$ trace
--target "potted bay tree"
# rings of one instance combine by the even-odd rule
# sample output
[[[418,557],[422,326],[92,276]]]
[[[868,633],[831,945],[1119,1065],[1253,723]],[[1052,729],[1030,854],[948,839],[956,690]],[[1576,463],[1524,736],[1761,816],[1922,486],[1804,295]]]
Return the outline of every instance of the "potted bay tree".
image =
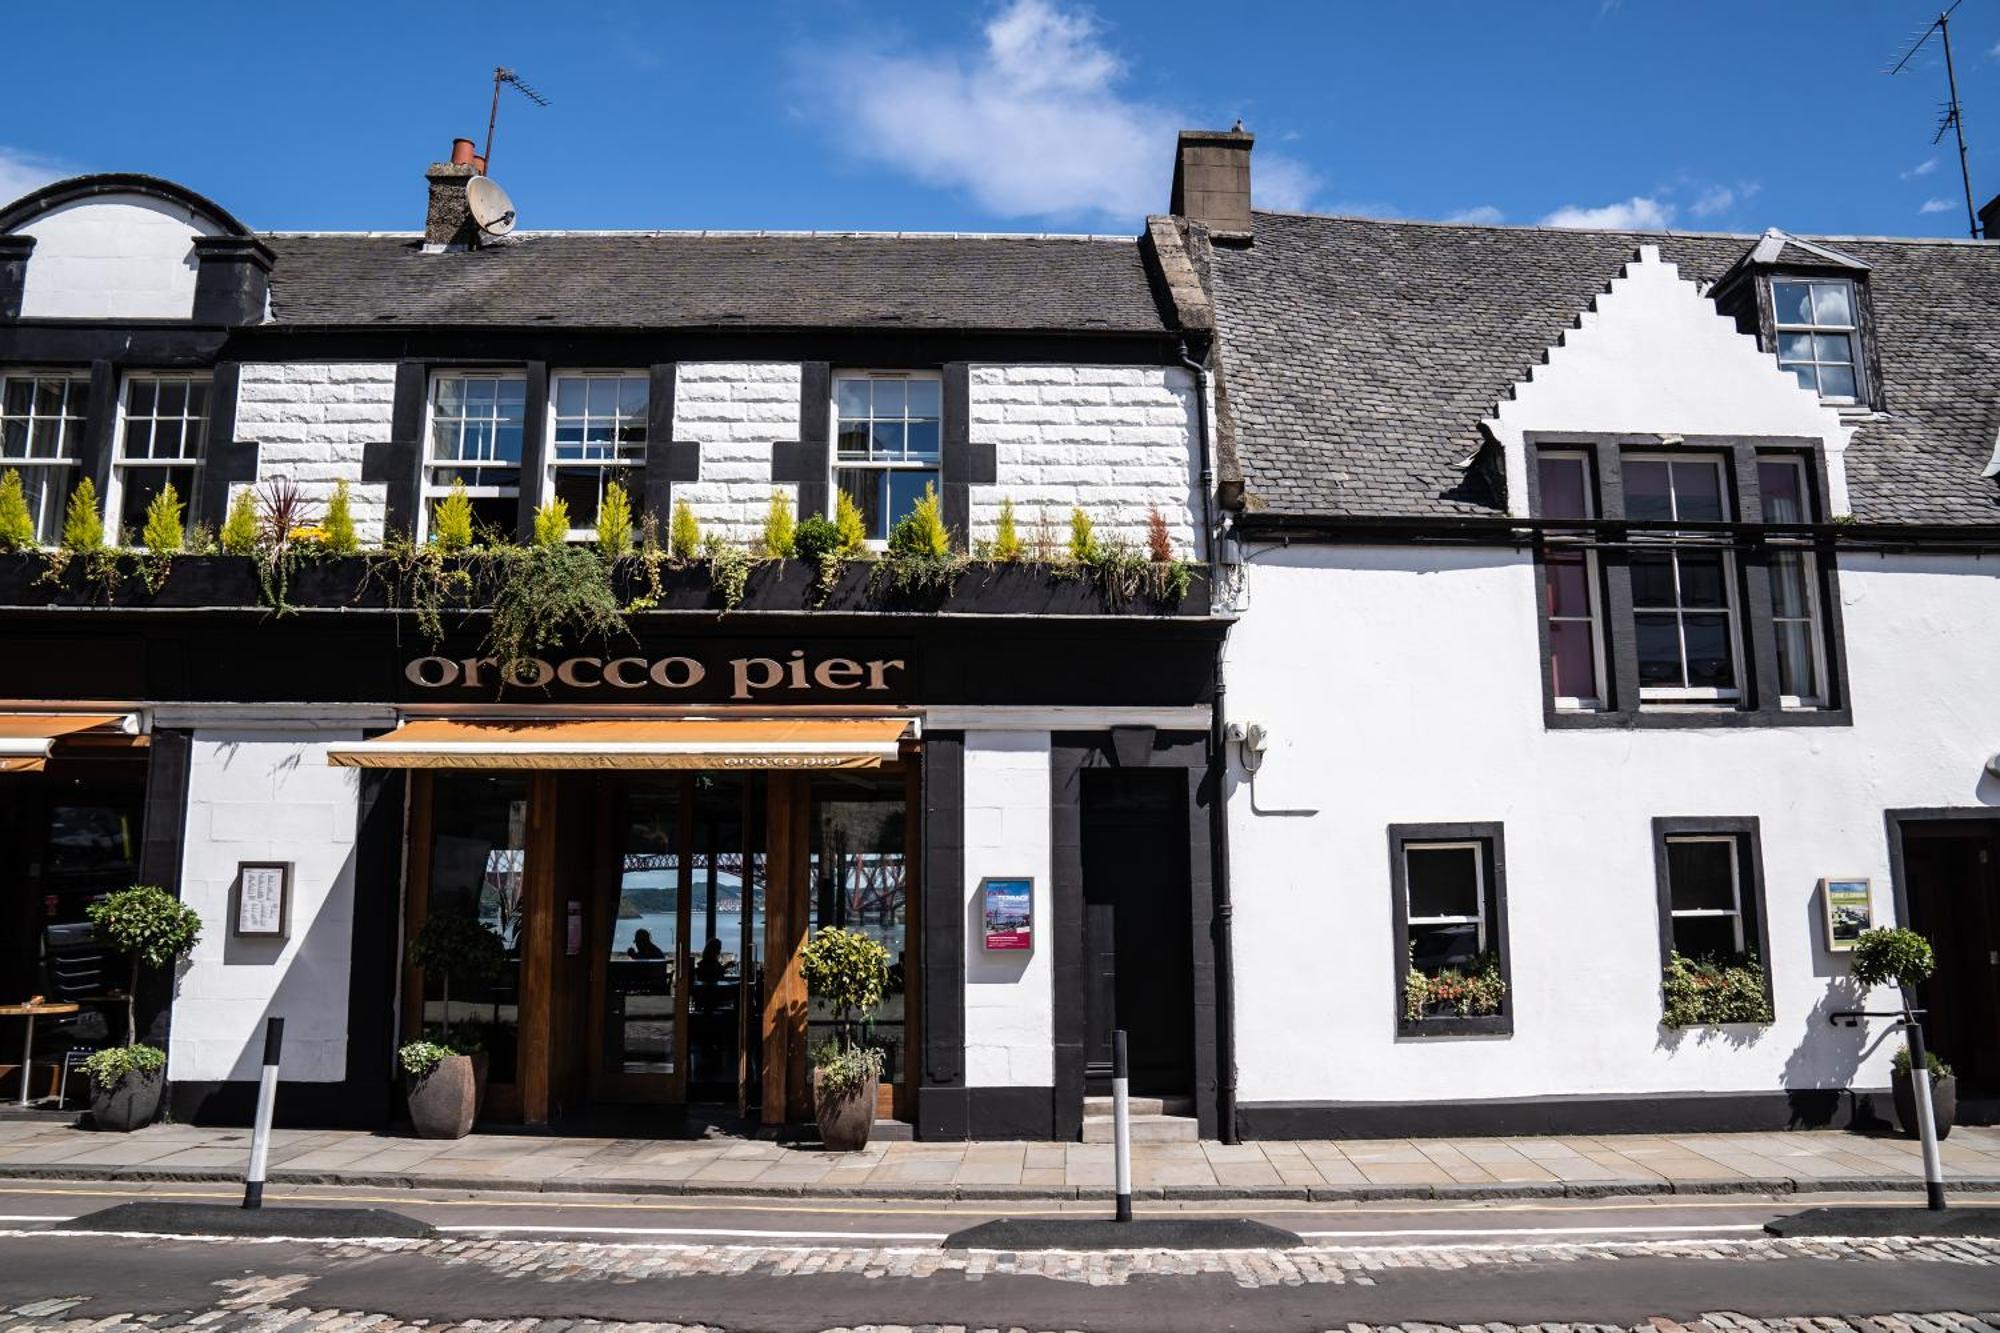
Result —
[[[885,946],[861,932],[829,926],[812,933],[800,952],[801,968],[810,993],[831,1007],[835,1021],[835,1034],[814,1053],[813,1081],[815,1116],[823,1145],[831,1151],[856,1151],[866,1146],[872,1130],[880,1076],[884,1066],[883,1051],[867,1044],[867,1018],[881,1001],[888,981],[890,957]]]
[[[406,1080],[406,1098],[413,1126],[420,1137],[455,1139],[469,1133],[483,1098],[486,1067],[485,1051],[462,1051],[451,1043],[451,995],[454,976],[463,982],[488,979],[498,973],[505,963],[505,947],[498,935],[474,918],[448,913],[430,914],[409,946],[410,963],[440,976],[443,1008],[438,1040],[421,1039],[403,1046],[397,1055]]]
[[[1906,928],[1888,927],[1862,931],[1852,951],[1851,976],[1864,990],[1891,984],[1897,988],[1902,1007],[1908,1014],[1916,1009],[1916,988],[1934,972],[1936,955],[1925,937]],[[1938,1139],[1947,1137],[1955,1116],[1956,1084],[1952,1070],[1933,1053],[1926,1052],[1925,1062],[1931,1081],[1933,1118]],[[1892,1072],[1892,1093],[1898,1119],[1906,1134],[1917,1135],[1918,1125],[1911,1053],[1907,1047],[1897,1055]]]
[[[137,1041],[136,994],[143,969],[168,969],[190,955],[199,940],[202,922],[199,914],[161,887],[141,885],[116,892],[87,907],[88,918],[103,942],[128,956],[130,967],[126,996],[127,1026],[125,1045],[93,1052],[84,1066],[92,1081],[91,1110],[94,1125],[124,1133],[150,1123],[158,1113],[165,1081],[166,1053],[157,1047]]]

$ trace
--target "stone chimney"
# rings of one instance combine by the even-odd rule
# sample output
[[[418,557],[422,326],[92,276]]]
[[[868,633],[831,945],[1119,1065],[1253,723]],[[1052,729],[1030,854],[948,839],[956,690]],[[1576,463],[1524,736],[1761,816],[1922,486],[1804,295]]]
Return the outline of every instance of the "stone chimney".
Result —
[[[476,239],[477,229],[471,219],[466,194],[466,183],[478,173],[471,140],[454,139],[451,161],[431,164],[426,173],[429,189],[424,241],[427,248],[470,247]]]
[[[1996,196],[1979,209],[1977,215],[1980,226],[1981,236],[1988,240],[2000,240],[2000,196]]]
[[[1229,131],[1182,131],[1179,135],[1169,212],[1207,226],[1214,239],[1244,242],[1252,240],[1250,160],[1254,136],[1242,130],[1240,122]]]

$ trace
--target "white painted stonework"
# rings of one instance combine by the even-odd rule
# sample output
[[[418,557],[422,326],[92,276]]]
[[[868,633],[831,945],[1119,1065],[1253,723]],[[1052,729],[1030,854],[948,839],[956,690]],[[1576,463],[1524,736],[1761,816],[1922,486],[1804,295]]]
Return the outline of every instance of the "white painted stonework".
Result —
[[[1825,446],[1831,507],[1834,515],[1850,513],[1843,453],[1851,432],[1835,409],[1824,406],[1729,319],[1651,245],[1641,245],[1638,256],[1549,351],[1546,364],[1537,366],[1484,424],[1506,451],[1507,492],[1512,513],[1526,517],[1527,491],[1526,433],[1538,432],[1788,436],[1819,439]]]
[[[680,363],[677,368],[674,407],[674,440],[700,444],[699,481],[674,487],[675,501],[686,500],[694,510],[704,535],[719,534],[740,545],[760,536],[773,490],[784,490],[797,508],[797,485],[788,483],[775,487],[770,477],[773,443],[801,440],[801,367],[796,363]],[[659,515],[663,533],[669,516]]]
[[[2000,693],[1984,688],[2000,645],[2000,561],[1973,557],[1841,555],[1840,577],[1854,726],[1643,731],[1545,729],[1537,636],[1537,584],[1530,555],[1506,551],[1297,547],[1260,553],[1249,570],[1252,609],[1228,639],[1229,719],[1270,727],[1273,740],[1252,792],[1237,766],[1230,803],[1240,1096],[1246,1101],[1407,1101],[1683,1091],[1755,1092],[1887,1085],[1893,1040],[1829,1025],[1828,1011],[1852,1006],[1844,961],[1824,951],[1817,881],[1826,875],[1872,878],[1878,922],[1893,917],[1884,810],[1921,807],[2000,808],[2000,785],[1982,766],[2000,746]],[[1390,823],[1503,821],[1514,1028],[1512,1037],[1398,1039],[1387,828]],[[1659,929],[1651,819],[1701,815],[1760,818],[1775,1025],[1677,1033],[1661,1028]]]
[[[1066,549],[1072,507],[1081,506],[1091,516],[1098,537],[1145,549],[1150,509],[1157,508],[1166,519],[1178,553],[1195,551],[1199,487],[1195,421],[1196,399],[1191,374],[1180,368],[1041,365],[981,365],[970,368],[970,439],[995,445],[997,484],[972,487],[971,541],[991,541],[1003,499],[1014,501],[1017,525],[1025,541],[1036,523],[1046,521],[1059,547]]]
[[[1047,1087],[1053,1084],[1053,987],[1050,894],[1051,858],[1051,781],[1050,736],[1046,731],[977,731],[966,733],[964,752],[964,848],[966,944],[965,1081],[968,1087]],[[983,946],[980,887],[983,877],[1034,877],[1033,949],[1025,952],[987,952]]]
[[[379,542],[383,536],[387,485],[361,482],[363,459],[367,445],[390,440],[396,369],[393,363],[245,363],[240,369],[235,440],[254,443],[258,450],[258,481],[289,478],[321,512],[341,479],[348,481],[357,531],[364,545]]]
[[[26,269],[21,311],[24,318],[100,319],[188,319],[192,315],[197,263],[193,246],[194,237],[219,234],[215,225],[186,208],[152,196],[111,194],[70,202],[39,215],[20,231],[37,238]]]
[[[289,1082],[338,1082],[345,1078],[359,772],[327,765],[324,752],[330,743],[357,741],[362,733],[302,729],[291,733],[262,729],[197,729],[192,740],[181,897],[203,917],[202,939],[180,978],[171,1024],[168,1074],[175,1081],[256,1080],[266,1016],[286,1019],[282,1077]],[[239,861],[293,861],[289,937],[284,941],[232,937],[228,910]]]

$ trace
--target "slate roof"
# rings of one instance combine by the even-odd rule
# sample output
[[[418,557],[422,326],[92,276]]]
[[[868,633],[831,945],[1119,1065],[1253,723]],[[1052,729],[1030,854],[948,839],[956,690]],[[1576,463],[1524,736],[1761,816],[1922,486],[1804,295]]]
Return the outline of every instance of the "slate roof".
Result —
[[[1747,253],[1758,237],[1586,231],[1399,222],[1258,212],[1252,246],[1212,248],[1205,257],[1220,337],[1230,445],[1251,507],[1302,514],[1381,517],[1495,513],[1501,503],[1481,471],[1455,468],[1484,442],[1479,424],[1647,242],[1688,279],[1711,283]],[[1869,522],[2000,523],[2000,482],[1982,477],[2000,424],[2000,245],[1827,237],[1822,242],[1869,265],[1884,402],[1857,430],[1846,456],[1855,516]]]
[[[275,234],[262,237],[277,255],[272,276],[272,317],[287,325],[522,325],[546,327],[765,328],[850,328],[1161,334],[1165,329],[1138,246],[1129,240],[1057,237],[979,237],[942,235],[634,233],[523,234],[515,243],[474,251],[423,254],[417,237],[385,235]]]

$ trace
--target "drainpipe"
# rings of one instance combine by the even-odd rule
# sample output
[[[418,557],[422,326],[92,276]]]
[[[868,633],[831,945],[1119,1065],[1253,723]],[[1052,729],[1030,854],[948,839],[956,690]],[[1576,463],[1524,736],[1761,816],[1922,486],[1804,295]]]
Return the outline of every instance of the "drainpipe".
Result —
[[[1208,777],[1213,795],[1210,812],[1211,866],[1216,960],[1217,1061],[1221,1095],[1219,1134],[1225,1145],[1238,1143],[1233,998],[1233,916],[1228,849],[1228,820],[1225,797],[1228,774],[1223,643],[1218,642],[1215,652]],[[1214,472],[1208,426],[1208,366],[1191,358],[1185,338],[1178,346],[1179,362],[1194,375],[1197,403],[1197,432],[1203,532],[1211,592],[1219,586],[1220,564],[1214,514]]]

